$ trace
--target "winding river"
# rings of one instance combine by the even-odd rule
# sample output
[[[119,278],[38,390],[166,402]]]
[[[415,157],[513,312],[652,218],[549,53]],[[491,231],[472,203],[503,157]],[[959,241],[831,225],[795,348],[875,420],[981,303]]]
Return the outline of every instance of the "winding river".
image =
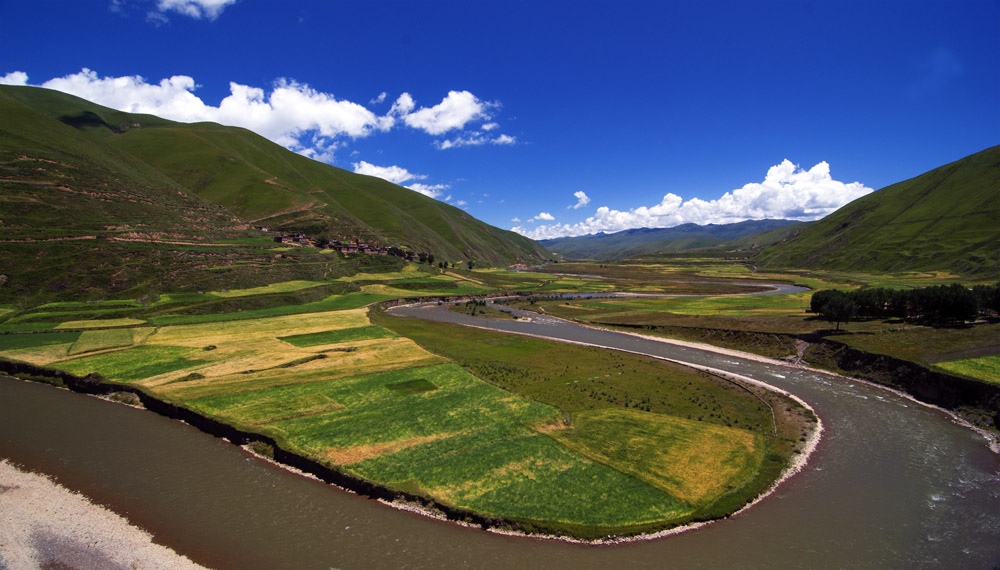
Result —
[[[981,436],[952,422],[947,415],[875,387],[805,370],[757,362],[613,332],[592,329],[537,314],[531,322],[466,317],[432,305],[393,308],[395,313],[604,346],[700,364],[747,375],[790,391],[811,404],[825,423],[824,437],[805,470],[780,486],[774,495],[732,519],[664,539],[610,546],[591,546],[491,534],[399,511],[286,471],[251,456],[232,445],[160,416],[41,385],[0,378],[0,455],[32,469],[54,475],[60,483],[106,505],[153,533],[157,540],[203,564],[219,568],[503,568],[885,568],[993,568],[1000,565],[1000,457],[990,451]]]

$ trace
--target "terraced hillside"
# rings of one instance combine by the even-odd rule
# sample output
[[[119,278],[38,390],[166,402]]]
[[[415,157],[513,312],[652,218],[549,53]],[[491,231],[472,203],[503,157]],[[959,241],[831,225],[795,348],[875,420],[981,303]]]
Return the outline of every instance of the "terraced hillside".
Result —
[[[1000,172],[1000,146],[996,146],[905,181],[887,187],[854,201],[804,229],[800,234],[784,242],[765,249],[757,257],[758,264],[764,267],[787,267],[892,273],[904,271],[948,271],[968,276],[989,277],[1000,275]]]
[[[57,91],[28,87],[0,86],[0,182],[3,211],[0,227],[0,262],[10,283],[47,281],[41,274],[24,275],[34,267],[54,276],[74,273],[71,261],[101,264],[130,257],[121,243],[176,243],[266,245],[269,237],[248,228],[259,226],[321,238],[362,239],[434,254],[437,259],[455,262],[473,260],[482,265],[501,265],[542,258],[546,250],[525,237],[483,223],[461,210],[377,178],[356,174],[297,155],[247,130],[209,123],[183,124],[148,115],[121,113]],[[185,253],[159,251],[155,254],[142,252],[128,264],[142,272],[151,265],[172,263]],[[123,267],[104,267],[104,274],[122,273],[119,291],[151,280],[129,278]],[[270,266],[270,253],[259,256],[258,263]]]

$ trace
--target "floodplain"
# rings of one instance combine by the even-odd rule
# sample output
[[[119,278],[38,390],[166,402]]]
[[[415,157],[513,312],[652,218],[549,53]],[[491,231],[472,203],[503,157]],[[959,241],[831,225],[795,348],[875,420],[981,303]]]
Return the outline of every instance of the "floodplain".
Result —
[[[412,263],[392,272],[360,274],[334,281],[293,281],[219,292],[164,294],[146,304],[117,299],[88,303],[57,303],[33,308],[7,307],[0,320],[0,357],[138,388],[154,397],[273,440],[283,449],[318,461],[336,471],[484,520],[493,528],[591,539],[647,533],[731,514],[767,490],[802,448],[817,423],[814,415],[786,396],[682,366],[636,355],[391,316],[376,303],[402,298],[458,299],[460,311],[471,295],[517,291],[536,295],[509,301],[525,308],[593,324],[699,341],[777,357],[803,356],[793,336],[830,327],[807,313],[809,292],[753,297],[762,282],[790,282],[814,288],[862,286],[869,277],[837,274],[758,274],[741,264],[685,260],[681,263],[560,264],[538,271],[441,269]],[[957,354],[937,366],[971,377],[994,374],[996,363],[987,339],[979,352]],[[851,322],[851,331],[921,334],[907,324]],[[611,291],[668,295],[660,298],[546,298],[559,293],[598,293]],[[949,275],[882,276],[882,283],[937,283]],[[491,308],[476,313],[489,318],[503,314]],[[282,303],[289,293],[306,302]],[[993,331],[996,325],[985,323],[975,330]]]

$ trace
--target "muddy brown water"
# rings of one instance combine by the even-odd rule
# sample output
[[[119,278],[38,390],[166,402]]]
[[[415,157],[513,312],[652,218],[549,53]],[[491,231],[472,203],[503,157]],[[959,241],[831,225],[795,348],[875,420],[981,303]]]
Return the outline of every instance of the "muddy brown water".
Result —
[[[872,386],[800,370],[757,363],[584,328],[543,317],[531,323],[474,319],[477,324],[581,341],[682,359],[732,370],[787,389],[810,403],[825,422],[824,438],[805,470],[782,485],[775,494],[738,516],[682,534],[644,542],[610,546],[592,546],[491,534],[403,512],[277,468],[230,444],[164,417],[45,386],[0,377],[0,455],[28,468],[55,476],[60,483],[108,506],[153,533],[156,540],[210,567],[236,569],[491,568],[810,568],[992,568],[1000,566],[1000,460],[977,434],[952,422],[948,416]],[[420,316],[461,322],[469,317],[430,308],[394,309],[399,312],[424,311]]]

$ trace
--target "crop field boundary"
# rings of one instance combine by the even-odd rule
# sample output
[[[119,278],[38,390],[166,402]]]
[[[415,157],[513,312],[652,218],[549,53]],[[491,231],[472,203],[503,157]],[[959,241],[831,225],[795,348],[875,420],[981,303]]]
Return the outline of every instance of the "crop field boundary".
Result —
[[[149,394],[138,387],[82,377],[66,372],[0,358],[0,373],[8,374],[20,380],[41,382],[82,394],[98,397],[118,404],[141,408],[184,423],[207,434],[223,439],[249,453],[299,475],[313,478],[343,490],[375,500],[389,507],[472,528],[477,528],[496,534],[595,545],[619,544],[654,539],[695,529],[716,522],[716,520],[687,523],[656,531],[623,536],[611,535],[596,539],[582,539],[563,534],[550,534],[521,531],[518,522],[447,505],[429,498],[376,484],[324,465],[313,459],[284,449],[270,436],[243,430],[180,405],[165,401]],[[140,406],[106,398],[116,393],[131,393],[139,399]],[[262,456],[250,448],[254,443],[267,445],[273,450],[272,457]],[[754,503],[764,498],[759,496]]]

